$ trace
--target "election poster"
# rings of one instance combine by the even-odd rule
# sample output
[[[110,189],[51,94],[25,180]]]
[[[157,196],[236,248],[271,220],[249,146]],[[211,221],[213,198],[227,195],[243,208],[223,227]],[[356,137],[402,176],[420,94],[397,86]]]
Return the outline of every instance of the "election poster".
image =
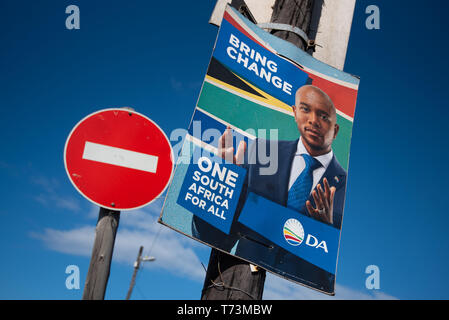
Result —
[[[225,11],[213,52],[197,103],[182,148],[177,156],[176,168],[166,196],[159,222],[183,234],[217,249],[238,257],[282,277],[328,294],[334,294],[336,269],[344,207],[350,146],[359,79],[322,63],[293,45],[272,35],[253,24],[228,5]]]

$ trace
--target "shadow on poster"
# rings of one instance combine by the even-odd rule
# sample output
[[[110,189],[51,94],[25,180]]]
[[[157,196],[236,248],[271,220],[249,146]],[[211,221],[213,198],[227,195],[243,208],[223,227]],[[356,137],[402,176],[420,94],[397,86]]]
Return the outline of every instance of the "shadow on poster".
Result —
[[[351,135],[359,81],[357,77],[345,73],[320,62],[292,45],[260,29],[228,6],[225,12],[213,53],[189,129],[178,157],[176,169],[165,200],[159,222],[205,244],[236,256],[282,277],[329,294],[334,294],[336,269],[345,197]]]

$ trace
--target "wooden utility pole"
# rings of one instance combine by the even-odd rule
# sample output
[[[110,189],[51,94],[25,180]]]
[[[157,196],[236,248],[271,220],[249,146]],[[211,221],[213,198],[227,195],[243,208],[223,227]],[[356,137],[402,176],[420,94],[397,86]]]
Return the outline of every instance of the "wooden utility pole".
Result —
[[[212,248],[203,288],[202,295],[202,300],[262,300],[266,271],[262,269],[255,269],[246,262],[242,260]],[[276,0],[273,7],[273,11],[271,22],[286,24],[299,28],[308,34],[315,0]],[[297,35],[288,31],[277,31],[273,30],[272,34],[293,43],[300,48],[305,50],[308,44],[301,38]],[[237,10],[242,11],[237,6]]]
[[[120,212],[104,208],[100,208],[96,229],[96,234],[89,268],[86,280],[82,300],[104,300],[108,280],[110,272],[110,268],[115,241],[116,234],[120,218]]]
[[[134,270],[130,285],[126,298],[126,300],[129,300],[131,296],[135,283],[136,278],[140,265],[142,252],[143,250],[143,246],[140,246],[138,254],[137,259],[134,264]]]
[[[266,275],[266,271],[261,268],[256,271],[252,271],[250,266],[247,262],[233,256],[227,254],[215,249],[212,249],[202,293],[202,300],[262,300],[263,290]]]
[[[315,0],[276,0],[273,7],[273,11],[271,19],[271,23],[279,23],[289,25],[293,27],[297,27],[308,35],[310,31],[310,27],[312,18],[312,9],[313,9]],[[308,44],[296,33],[282,30],[272,30],[270,33],[276,36],[292,43],[303,50],[307,48]]]

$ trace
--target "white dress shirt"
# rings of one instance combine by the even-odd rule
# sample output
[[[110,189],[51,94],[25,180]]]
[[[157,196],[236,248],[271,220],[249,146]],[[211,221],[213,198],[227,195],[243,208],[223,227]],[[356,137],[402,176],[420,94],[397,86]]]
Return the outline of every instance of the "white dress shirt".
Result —
[[[292,164],[289,181],[289,191],[290,189],[305,167],[305,163],[304,159],[300,154],[309,154],[303,144],[301,138],[300,138],[297,145],[297,150]],[[315,188],[318,183],[327,169],[333,157],[333,152],[332,150],[328,153],[317,157],[313,157],[321,163],[321,166],[313,171],[313,185],[311,191]]]

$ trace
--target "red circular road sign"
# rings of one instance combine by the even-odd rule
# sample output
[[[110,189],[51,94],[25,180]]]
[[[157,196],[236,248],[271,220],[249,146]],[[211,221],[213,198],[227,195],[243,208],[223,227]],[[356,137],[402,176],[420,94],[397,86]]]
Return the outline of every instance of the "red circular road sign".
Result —
[[[80,193],[90,201],[102,207],[118,211],[137,209],[150,203],[164,191],[171,178],[173,170],[173,152],[170,142],[165,134],[152,120],[137,112],[125,109],[106,109],[90,114],[77,124],[69,135],[65,145],[64,156],[65,168],[71,182]]]

